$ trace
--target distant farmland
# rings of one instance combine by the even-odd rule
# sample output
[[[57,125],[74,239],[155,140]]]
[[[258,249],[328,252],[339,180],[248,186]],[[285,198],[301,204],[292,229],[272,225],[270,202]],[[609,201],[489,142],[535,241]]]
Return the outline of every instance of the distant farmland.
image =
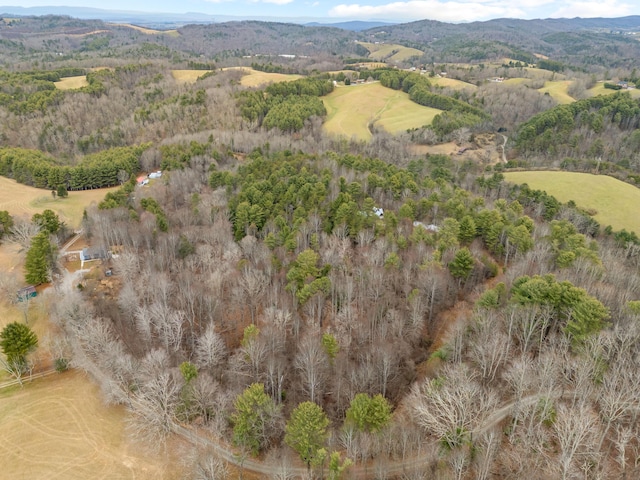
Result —
[[[54,84],[57,89],[64,90],[78,89],[89,85],[85,75],[80,76],[66,77],[57,82],[54,82]]]
[[[640,89],[618,90],[608,89],[604,87],[604,82],[598,82],[595,86],[588,90],[589,96],[594,96],[612,94],[619,91],[625,91],[630,93],[633,98],[640,98]]]
[[[473,90],[477,89],[477,86],[473,84],[459,80],[450,78],[439,78],[429,78],[430,82],[437,87],[448,88],[455,90],[461,90],[468,89]]]
[[[440,110],[422,106],[410,101],[406,93],[384,87],[377,83],[337,88],[329,95],[323,98],[328,114],[327,120],[324,125],[326,132],[366,140],[371,138],[369,124],[379,125],[391,133],[396,133],[430,124]]]
[[[362,42],[357,42],[361,45],[369,50],[370,54],[369,58],[381,61],[393,61],[400,62],[415,56],[422,56],[424,52],[420,50],[396,44],[377,44]]]
[[[547,93],[555,100],[561,104],[567,104],[571,103],[576,100],[568,94],[568,90],[569,86],[574,82],[570,80],[563,80],[561,81],[547,81],[543,88],[538,89],[539,92],[543,93]]]
[[[624,229],[640,233],[640,216],[637,209],[640,204],[640,189],[621,181],[605,175],[593,175],[584,173],[545,171],[532,171],[530,172],[508,172],[504,174],[507,181],[518,184],[527,183],[531,188],[545,191],[563,202],[573,201],[580,207],[598,212],[593,217],[604,227],[610,224],[615,231]]]
[[[241,85],[248,87],[256,87],[272,83],[286,81],[290,81],[302,78],[302,75],[292,74],[270,73],[259,71],[249,67],[228,67],[223,70],[239,70],[245,73],[241,80]]]

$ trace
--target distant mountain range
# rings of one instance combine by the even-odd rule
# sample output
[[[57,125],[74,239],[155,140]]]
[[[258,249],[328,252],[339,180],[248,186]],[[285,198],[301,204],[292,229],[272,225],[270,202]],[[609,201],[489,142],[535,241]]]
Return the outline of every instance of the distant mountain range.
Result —
[[[59,6],[26,7],[12,6],[0,6],[0,14],[22,16],[62,15],[80,19],[92,19],[110,22],[132,23],[137,25],[154,27],[163,26],[167,28],[172,28],[188,24],[197,24],[220,23],[234,21],[253,20],[302,24],[312,26],[324,26],[353,31],[358,31],[394,24],[376,21],[350,21],[334,23],[328,23],[326,18],[304,17],[293,18],[289,17],[240,16],[226,15],[212,15],[196,12],[190,12],[181,14],[175,13],[128,11],[124,10],[113,10],[83,7]]]

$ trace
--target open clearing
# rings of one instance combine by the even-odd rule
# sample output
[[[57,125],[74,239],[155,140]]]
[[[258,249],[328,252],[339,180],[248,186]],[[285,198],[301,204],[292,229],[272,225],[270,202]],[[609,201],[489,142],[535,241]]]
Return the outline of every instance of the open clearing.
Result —
[[[197,79],[206,74],[210,72],[210,70],[171,70],[171,74],[176,81],[180,83],[196,83]]]
[[[56,88],[62,90],[67,90],[78,89],[89,85],[85,75],[80,76],[66,77],[57,82],[53,82]]]
[[[169,30],[159,30],[142,27],[130,24],[122,23],[115,23],[114,26],[118,26],[130,28],[132,29],[148,35],[153,35],[164,34],[176,37],[179,36],[179,32],[175,29]]]
[[[590,96],[607,95],[617,92],[621,91],[625,92],[629,92],[633,98],[640,98],[640,89],[634,88],[636,89],[620,90],[606,89],[604,86],[604,82],[598,82],[596,85],[587,91]]]
[[[459,80],[450,78],[436,78],[429,78],[430,82],[437,87],[448,88],[455,90],[460,90],[469,89],[473,90],[477,89],[477,86],[473,84]]]
[[[345,136],[349,138],[354,137],[361,140],[367,140],[371,138],[369,127],[370,123],[378,124],[391,133],[396,133],[430,124],[435,116],[441,112],[440,110],[422,106],[410,101],[406,93],[387,88],[378,83],[363,84],[337,88],[330,94],[323,98],[328,114],[324,127],[327,132]]]
[[[223,70],[240,70],[246,73],[241,80],[241,85],[248,87],[256,87],[272,83],[296,80],[302,78],[302,75],[293,74],[271,73],[259,71],[249,67],[230,67]]]
[[[568,90],[569,86],[574,82],[570,80],[565,80],[561,81],[549,81],[545,82],[545,86],[537,90],[543,94],[547,93],[555,100],[560,104],[567,104],[575,102],[575,99],[568,94]]]
[[[62,220],[69,226],[75,229],[80,226],[84,209],[94,202],[98,203],[103,199],[107,192],[115,190],[119,187],[79,191],[69,191],[69,196],[64,199],[58,198],[54,199],[49,191],[20,184],[4,177],[0,177],[0,210],[7,210],[11,215],[16,216],[26,215],[30,218],[33,214],[41,212],[46,209],[50,209],[57,213]]]
[[[415,56],[422,56],[424,52],[420,50],[396,44],[376,44],[364,42],[357,42],[361,45],[369,50],[371,59],[376,60],[380,60],[401,62]]]
[[[502,82],[501,83],[509,85],[518,85],[523,83],[527,81],[527,79],[522,77],[516,77],[514,78],[510,78],[506,79]]]
[[[539,171],[529,172],[508,172],[504,173],[506,180],[517,184],[527,183],[531,188],[545,191],[563,202],[574,201],[580,207],[597,212],[593,217],[604,227],[610,224],[615,231],[625,229],[629,231],[640,232],[640,215],[638,215],[638,205],[640,205],[640,189],[609,176],[573,172]]]
[[[102,404],[98,389],[87,376],[79,372],[71,371],[63,374],[50,376],[25,385],[23,389],[14,388],[0,392],[0,463],[2,467],[2,479],[63,479],[67,480],[104,479],[177,479],[182,477],[177,468],[171,466],[172,459],[164,455],[141,451],[140,447],[128,440],[125,431],[125,410],[121,407],[107,407]]]

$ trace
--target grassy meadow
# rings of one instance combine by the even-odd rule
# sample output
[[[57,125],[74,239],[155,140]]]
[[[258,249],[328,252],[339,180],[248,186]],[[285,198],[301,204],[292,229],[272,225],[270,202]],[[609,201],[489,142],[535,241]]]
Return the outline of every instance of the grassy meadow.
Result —
[[[435,77],[433,78],[429,78],[430,83],[438,87],[449,88],[455,90],[460,90],[469,89],[473,90],[477,89],[477,86],[473,84],[459,80],[451,78],[439,78]]]
[[[66,77],[57,82],[53,82],[56,88],[62,90],[67,90],[78,89],[89,85],[85,75],[80,76]]]
[[[46,209],[51,209],[69,226],[74,229],[80,226],[84,209],[94,202],[98,203],[103,199],[107,192],[115,190],[119,187],[79,191],[70,191],[68,197],[64,199],[58,198],[54,199],[49,191],[20,184],[12,180],[0,176],[0,210],[7,210],[11,215],[18,216],[25,215],[29,217]]]
[[[539,92],[544,94],[547,93],[555,100],[560,104],[567,104],[575,102],[575,99],[568,94],[568,90],[569,86],[574,82],[570,80],[563,80],[561,81],[547,81],[543,88],[538,89]]]
[[[125,411],[123,407],[108,407],[103,404],[98,387],[84,374],[76,371],[70,371],[59,375],[50,376],[27,384],[21,389],[17,387],[0,391],[0,461],[3,465],[0,477],[8,479],[63,479],[67,480],[104,479],[169,480],[182,478],[181,473],[175,466],[176,462],[169,455],[148,453],[128,439],[125,429]]]
[[[378,44],[363,42],[357,42],[361,45],[369,50],[370,54],[369,58],[376,60],[381,60],[401,62],[415,56],[422,56],[424,52],[420,50],[396,44]]]
[[[508,172],[504,174],[507,181],[519,184],[526,183],[532,188],[546,191],[564,203],[572,200],[580,207],[597,212],[593,217],[604,227],[610,224],[615,231],[624,229],[640,233],[640,216],[637,209],[640,204],[640,189],[621,181],[608,176],[573,172],[547,171],[533,171],[529,172]]]
[[[371,83],[363,85],[355,85],[337,88],[330,94],[323,98],[328,114],[324,126],[327,132],[348,137],[355,137],[362,140],[367,140],[372,137],[368,127],[371,123],[378,124],[391,133],[396,133],[429,124],[440,110],[422,106],[410,101],[406,93],[387,88],[378,83]]]
[[[174,79],[179,83],[196,83],[197,79],[211,71],[209,70],[171,70],[171,74]]]
[[[633,98],[640,98],[640,89],[620,90],[606,89],[604,86],[604,82],[598,82],[595,86],[588,90],[588,94],[591,96],[606,95],[612,94],[619,91],[625,91],[630,93]]]

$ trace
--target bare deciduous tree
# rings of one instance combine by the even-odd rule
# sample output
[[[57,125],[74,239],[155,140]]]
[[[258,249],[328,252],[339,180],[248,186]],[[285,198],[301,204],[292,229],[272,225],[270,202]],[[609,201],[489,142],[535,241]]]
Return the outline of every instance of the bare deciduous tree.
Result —
[[[571,477],[576,468],[580,458],[586,458],[594,452],[597,433],[599,428],[596,414],[585,404],[574,405],[570,408],[560,403],[557,408],[557,416],[553,427],[560,449],[558,464],[560,476],[564,480]]]
[[[295,368],[299,372],[302,384],[302,389],[309,399],[313,402],[317,402],[320,398],[326,379],[328,363],[328,357],[324,350],[319,336],[312,333],[310,333],[301,341],[298,350],[294,363]]]
[[[445,365],[440,378],[426,381],[419,385],[414,386],[409,398],[409,405],[418,424],[437,437],[453,446],[465,441],[466,437],[483,425],[497,403],[494,393],[484,391],[476,379],[476,375],[465,365],[461,364]]]
[[[212,323],[207,326],[205,331],[198,339],[196,343],[196,348],[195,355],[196,361],[202,368],[214,368],[220,364],[227,355],[227,351],[225,343],[221,336],[216,331],[215,327]]]

